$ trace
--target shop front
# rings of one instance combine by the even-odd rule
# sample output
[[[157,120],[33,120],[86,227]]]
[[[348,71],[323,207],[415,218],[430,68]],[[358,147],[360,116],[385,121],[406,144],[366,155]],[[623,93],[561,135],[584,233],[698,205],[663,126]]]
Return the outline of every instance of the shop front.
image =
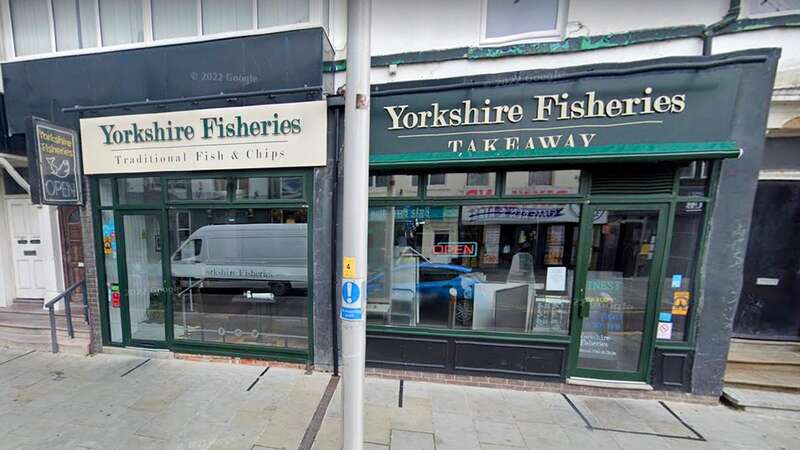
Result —
[[[744,251],[749,220],[763,144],[763,130],[775,53],[760,51],[701,58],[684,58],[375,86],[372,98],[367,362],[374,367],[561,381],[588,385],[600,380],[634,388],[676,389],[705,395],[719,389],[721,378],[708,360],[714,353],[724,359],[736,299],[729,287],[741,284],[741,261],[730,260],[731,252]]]
[[[7,106],[12,131],[19,132],[26,116],[38,116],[80,131],[86,198],[82,212],[83,242],[93,334],[93,352],[105,346],[169,349],[174,352],[330,364],[331,296],[330,256],[319,249],[329,249],[334,238],[330,197],[317,195],[331,190],[333,182],[328,134],[330,115],[325,97],[330,91],[330,77],[322,68],[332,54],[323,29],[305,29],[281,33],[257,35],[157,47],[14,62],[2,67],[9,92]]]

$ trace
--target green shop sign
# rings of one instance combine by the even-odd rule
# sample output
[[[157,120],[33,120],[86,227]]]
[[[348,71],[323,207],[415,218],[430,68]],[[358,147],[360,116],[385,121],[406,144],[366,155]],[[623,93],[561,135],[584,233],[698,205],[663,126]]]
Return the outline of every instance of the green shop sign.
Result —
[[[409,165],[447,162],[478,163],[501,160],[575,161],[580,160],[650,160],[737,156],[740,150],[730,137],[739,86],[740,71],[736,64],[710,63],[706,65],[673,65],[646,61],[634,64],[605,65],[602,74],[584,68],[531,72],[529,76],[515,74],[480,82],[465,80],[444,80],[427,88],[419,83],[375,86],[371,108],[371,165]]]

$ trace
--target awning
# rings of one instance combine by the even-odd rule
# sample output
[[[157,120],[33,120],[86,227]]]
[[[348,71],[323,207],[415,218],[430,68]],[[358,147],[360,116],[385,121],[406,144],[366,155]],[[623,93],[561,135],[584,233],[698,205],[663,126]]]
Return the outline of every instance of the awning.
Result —
[[[709,142],[644,144],[629,144],[574,148],[558,148],[526,150],[473,151],[455,152],[420,152],[396,154],[370,154],[370,167],[405,167],[438,165],[463,166],[509,163],[551,164],[597,162],[627,162],[738,158],[742,151],[735,142],[729,141]]]

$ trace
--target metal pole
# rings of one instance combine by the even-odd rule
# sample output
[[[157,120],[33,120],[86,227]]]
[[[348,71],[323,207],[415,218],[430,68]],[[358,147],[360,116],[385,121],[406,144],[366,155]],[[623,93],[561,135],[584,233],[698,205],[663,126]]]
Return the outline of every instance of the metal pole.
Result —
[[[364,429],[363,396],[366,336],[365,331],[368,206],[368,194],[370,102],[370,52],[371,0],[348,0],[347,52],[347,67],[345,101],[345,127],[343,163],[343,210],[342,231],[343,273],[341,315],[342,320],[343,400],[343,449],[348,450],[362,450]]]

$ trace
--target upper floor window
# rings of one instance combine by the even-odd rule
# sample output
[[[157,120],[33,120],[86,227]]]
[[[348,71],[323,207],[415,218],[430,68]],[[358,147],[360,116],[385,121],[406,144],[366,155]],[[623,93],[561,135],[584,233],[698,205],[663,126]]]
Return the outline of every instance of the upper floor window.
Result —
[[[744,0],[742,4],[744,15],[750,17],[779,15],[786,14],[793,14],[800,13],[800,0]]]
[[[498,44],[517,40],[528,39],[561,38],[565,26],[567,14],[567,0],[484,0],[481,40],[483,44]]]
[[[321,0],[0,0],[7,2],[13,42],[13,56],[17,57],[91,48],[141,43],[222,33],[235,32],[306,23],[319,20]]]

